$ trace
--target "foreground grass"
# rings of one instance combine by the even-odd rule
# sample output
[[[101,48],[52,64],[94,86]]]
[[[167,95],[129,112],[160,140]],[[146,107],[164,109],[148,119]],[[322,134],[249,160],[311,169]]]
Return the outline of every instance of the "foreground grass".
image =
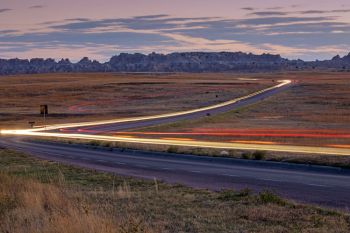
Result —
[[[178,185],[167,185],[160,182],[134,179],[73,167],[36,159],[17,152],[6,150],[0,150],[0,232],[350,232],[350,217],[346,214],[309,206],[292,203],[282,199],[267,190],[257,194],[252,194],[249,190],[212,192],[204,190],[196,190]]]

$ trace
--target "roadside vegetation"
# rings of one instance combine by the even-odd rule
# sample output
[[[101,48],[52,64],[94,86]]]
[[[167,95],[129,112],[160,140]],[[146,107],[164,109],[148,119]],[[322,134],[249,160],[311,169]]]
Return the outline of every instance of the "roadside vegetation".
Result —
[[[125,149],[149,151],[160,152],[183,154],[188,154],[202,156],[224,157],[241,159],[252,160],[272,161],[289,163],[313,165],[330,166],[350,169],[350,156],[327,155],[319,154],[300,154],[284,152],[260,151],[234,150],[230,150],[210,148],[204,148],[192,147],[178,146],[156,145],[120,142],[93,141],[89,140],[73,139],[42,138],[38,137],[32,140],[40,142],[53,143],[81,144],[93,148],[97,148],[111,150],[116,149],[121,150]]]
[[[0,232],[102,232],[225,232],[350,232],[350,217],[348,213],[299,204],[283,199],[271,191],[263,190],[259,193],[253,193],[250,189],[236,190],[223,190],[219,192],[213,192],[205,190],[197,190],[178,185],[168,185],[156,180],[148,181],[130,178],[64,165],[54,162],[40,160],[10,150],[0,149]]]

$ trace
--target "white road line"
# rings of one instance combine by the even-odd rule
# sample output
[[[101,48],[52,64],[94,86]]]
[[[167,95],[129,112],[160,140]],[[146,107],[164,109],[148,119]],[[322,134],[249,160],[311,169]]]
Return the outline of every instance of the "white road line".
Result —
[[[170,168],[160,168],[163,170],[173,170]]]
[[[98,162],[107,162],[109,161],[103,160],[95,160]]]
[[[282,180],[272,179],[259,179],[262,180],[267,181],[280,182],[284,182]]]
[[[115,164],[121,165],[125,165],[125,163],[119,162],[112,162]]]
[[[220,174],[223,176],[236,177],[241,177],[237,175],[226,174]]]
[[[326,185],[315,184],[306,184],[306,185],[320,187],[330,187]]]

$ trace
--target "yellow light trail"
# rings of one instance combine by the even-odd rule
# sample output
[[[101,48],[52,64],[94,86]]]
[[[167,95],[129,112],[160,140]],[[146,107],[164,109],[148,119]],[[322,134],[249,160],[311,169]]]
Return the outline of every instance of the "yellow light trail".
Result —
[[[289,152],[306,153],[321,154],[350,155],[350,149],[346,148],[315,147],[303,146],[279,145],[268,145],[239,143],[218,142],[200,141],[192,141],[177,139],[152,139],[140,138],[97,135],[79,134],[71,134],[47,132],[41,132],[44,130],[52,130],[66,128],[90,126],[109,124],[116,123],[138,121],[163,118],[183,115],[217,108],[229,105],[237,102],[280,87],[290,84],[292,80],[280,80],[278,85],[273,86],[253,93],[246,96],[207,107],[191,110],[165,114],[151,116],[116,119],[104,121],[86,122],[81,123],[61,124],[52,125],[40,128],[17,130],[0,130],[0,135],[15,135],[30,136],[51,137],[64,138],[79,139],[105,141],[135,143],[161,145],[169,145],[195,147],[208,148],[227,149],[250,150],[263,150],[281,152]]]
[[[47,130],[53,130],[67,128],[71,128],[91,126],[119,123],[139,121],[148,120],[158,119],[170,117],[180,116],[203,111],[210,110],[236,103],[242,100],[247,99],[268,91],[279,88],[289,84],[293,81],[289,80],[278,80],[279,84],[259,91],[252,93],[251,94],[218,104],[206,107],[190,110],[171,113],[162,114],[150,116],[133,117],[129,118],[116,119],[99,121],[89,122],[75,123],[59,124],[49,125],[45,127],[41,127],[33,129],[27,129],[32,132]],[[6,130],[2,130],[0,133],[5,134],[2,132],[6,132]]]
[[[230,142],[237,143],[252,144],[259,144],[274,145],[279,143],[268,141],[255,141],[239,140],[233,140]]]
[[[89,140],[101,141],[122,142],[131,143],[175,146],[196,147],[205,148],[224,149],[247,150],[260,150],[264,151],[287,152],[301,153],[316,154],[329,154],[333,155],[346,156],[350,155],[350,149],[344,148],[317,147],[305,146],[279,145],[252,144],[238,143],[217,142],[201,141],[190,141],[163,139],[132,138],[98,135],[74,134],[51,133],[47,132],[34,132],[27,130],[10,130],[1,133],[3,134],[29,136],[51,137],[62,138],[78,139]]]

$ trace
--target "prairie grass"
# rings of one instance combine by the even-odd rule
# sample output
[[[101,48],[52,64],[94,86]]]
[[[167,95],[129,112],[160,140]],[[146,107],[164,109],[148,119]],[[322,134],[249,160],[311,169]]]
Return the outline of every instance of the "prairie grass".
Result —
[[[136,131],[165,132],[196,132],[199,128],[201,133],[207,129],[218,132],[237,129],[254,130],[258,129],[263,130],[329,130],[343,134],[350,134],[350,73],[305,73],[301,72],[299,73],[293,73],[262,75],[258,78],[292,79],[296,81],[295,85],[291,88],[268,98],[263,101],[232,111],[218,115],[204,118],[173,123],[139,129]],[[262,141],[286,144],[318,146],[339,145],[350,145],[350,140],[348,137],[329,137],[325,138],[291,137],[247,136],[206,136],[200,135],[189,137],[200,140],[223,141]]]
[[[7,232],[137,232],[310,232],[350,232],[350,218],[348,213],[295,203],[281,198],[271,191],[264,190],[257,194],[252,193],[249,189],[237,190],[225,190],[218,192],[212,192],[205,190],[197,190],[178,185],[168,185],[155,180],[149,181],[135,179],[68,166],[52,162],[35,159],[24,154],[6,150],[0,150],[0,232]]]
[[[0,200],[1,205],[0,210],[0,217],[1,221],[0,228],[0,232],[46,232],[78,233],[89,232],[103,233],[122,232],[125,230],[128,232],[153,232],[140,223],[134,218],[129,217],[127,220],[118,218],[106,207],[95,206],[89,202],[83,192],[72,190],[63,185],[44,184],[32,179],[27,179],[11,176],[1,172],[0,177]],[[117,194],[123,198],[128,195],[128,191],[121,188]]]
[[[139,75],[133,74],[92,73],[88,74],[43,74],[6,76],[0,78],[0,128],[29,127],[28,122],[35,121],[37,125],[44,124],[43,120],[39,113],[39,104],[49,104],[49,113],[46,124],[87,121],[156,114],[196,108],[221,102],[252,92],[271,85],[271,80],[251,81],[243,81],[236,78],[241,76],[226,74],[167,74],[159,75],[145,74]]]

